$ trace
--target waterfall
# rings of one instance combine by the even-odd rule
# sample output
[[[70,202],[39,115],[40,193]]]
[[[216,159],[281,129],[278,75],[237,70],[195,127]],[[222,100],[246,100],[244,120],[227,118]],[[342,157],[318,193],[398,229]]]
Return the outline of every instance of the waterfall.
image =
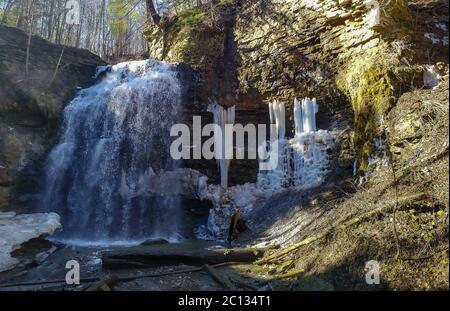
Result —
[[[267,171],[260,171],[258,175],[258,187],[265,189],[275,189],[293,187],[301,187],[306,188],[318,185],[323,181],[327,173],[328,158],[327,151],[332,146],[332,139],[329,131],[317,130],[316,123],[316,117],[319,107],[315,98],[313,99],[305,98],[301,102],[295,99],[293,112],[295,124],[295,135],[292,139],[284,140],[285,130],[285,111],[284,113],[285,105],[279,101],[269,102],[269,110],[271,122],[276,124],[279,141],[278,142],[278,165],[275,170]]]
[[[128,241],[159,237],[169,239],[177,239],[180,233],[180,198],[176,196],[168,197],[143,197],[138,195],[146,178],[158,173],[175,169],[179,166],[170,156],[170,128],[177,120],[180,113],[181,89],[177,76],[176,66],[149,60],[122,63],[111,67],[101,82],[87,89],[80,91],[64,110],[62,131],[58,143],[48,155],[45,166],[45,190],[42,197],[41,209],[58,212],[62,217],[63,230],[59,237],[65,239],[87,241]]]
[[[225,124],[235,124],[235,105],[229,108],[225,108],[219,105],[215,102],[209,105],[208,111],[213,113],[213,122],[220,127],[221,131],[221,135],[214,135],[217,140],[215,143],[216,145],[220,144],[222,148],[215,148],[215,156],[219,170],[220,174],[220,183],[223,188],[227,188],[228,184],[228,176],[230,164],[231,160],[225,158]]]

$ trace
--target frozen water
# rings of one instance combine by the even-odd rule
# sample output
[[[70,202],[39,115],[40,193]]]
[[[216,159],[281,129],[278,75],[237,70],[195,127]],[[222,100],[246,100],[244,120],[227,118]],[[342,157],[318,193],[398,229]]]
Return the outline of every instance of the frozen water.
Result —
[[[216,156],[215,156],[219,170],[220,174],[221,184],[222,187],[227,188],[228,184],[228,175],[230,163],[230,159],[226,159],[225,154],[225,124],[234,124],[235,120],[235,106],[229,108],[225,108],[221,106],[214,102],[208,106],[208,111],[213,113],[213,122],[218,125],[221,129],[221,135],[215,135],[215,139],[219,139],[216,142]],[[221,148],[217,148],[217,144],[220,144]]]

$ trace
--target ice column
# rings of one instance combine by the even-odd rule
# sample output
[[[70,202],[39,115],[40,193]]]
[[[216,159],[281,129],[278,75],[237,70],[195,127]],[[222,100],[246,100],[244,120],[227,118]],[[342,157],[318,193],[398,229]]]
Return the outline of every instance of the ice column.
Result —
[[[285,139],[285,103],[276,100],[272,102],[269,102],[269,111],[271,123],[276,125],[277,135],[278,139],[281,140]]]
[[[316,115],[318,112],[318,107],[316,99],[314,97],[312,100],[308,98],[305,98],[302,103],[303,128],[304,132],[313,132],[317,131],[316,124]]]
[[[302,103],[295,98],[294,103],[294,112],[295,130],[295,134],[298,135],[304,132],[303,125],[303,118],[302,107]]]
[[[302,133],[315,132],[317,131],[316,122],[316,115],[319,111],[319,107],[315,98],[312,99],[304,98],[301,103],[295,98],[294,105],[294,113],[295,127],[295,131],[296,137]]]
[[[222,147],[221,149],[222,151],[220,155],[218,152],[218,148],[215,148],[216,152],[216,159],[218,167],[220,172],[221,186],[227,189],[228,183],[228,175],[231,159],[226,159],[225,154],[226,143],[225,142],[225,124],[234,124],[235,120],[235,105],[229,108],[225,108],[221,106],[214,102],[214,103],[210,105],[208,111],[213,112],[213,122],[219,126],[221,130],[222,135],[220,135],[221,141],[215,143],[220,143]]]

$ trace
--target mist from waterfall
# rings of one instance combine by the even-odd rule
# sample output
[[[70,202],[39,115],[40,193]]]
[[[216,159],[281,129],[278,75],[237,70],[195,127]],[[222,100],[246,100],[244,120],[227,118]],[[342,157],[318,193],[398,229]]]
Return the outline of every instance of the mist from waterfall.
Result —
[[[45,164],[45,187],[40,208],[47,211],[54,211],[61,215],[63,228],[58,238],[66,240],[111,242],[141,240],[153,237],[157,237],[175,240],[179,237],[181,210],[180,197],[145,197],[137,195],[142,189],[145,179],[160,172],[177,168],[177,164],[170,156],[170,129],[180,115],[181,89],[175,65],[147,60],[122,63],[102,70],[108,70],[101,82],[87,89],[80,91],[64,110],[64,119],[59,142],[49,154]]]

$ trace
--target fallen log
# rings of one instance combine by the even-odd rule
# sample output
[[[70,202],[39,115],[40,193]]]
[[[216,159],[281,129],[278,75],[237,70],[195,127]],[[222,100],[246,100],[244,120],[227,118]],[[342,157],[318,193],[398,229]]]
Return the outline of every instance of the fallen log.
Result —
[[[244,248],[226,249],[222,248],[216,249],[182,249],[152,248],[144,249],[140,248],[135,250],[117,250],[104,252],[102,256],[102,264],[104,269],[122,269],[139,268],[166,265],[176,265],[183,264],[197,266],[202,266],[206,264],[213,265],[229,262],[253,262],[263,257],[265,249]]]
[[[204,270],[204,267],[194,267],[196,268],[191,268],[179,270],[169,271],[158,273],[153,273],[137,275],[132,275],[118,276],[118,282],[124,282],[147,278],[154,278],[172,275],[198,272]],[[12,283],[0,284],[0,288],[30,287],[34,289],[38,286],[43,286],[47,285],[50,286],[67,283],[65,279],[58,279],[56,280],[52,280],[32,282],[22,282]],[[226,262],[211,266],[217,268],[227,266],[242,265],[247,263],[239,262]],[[80,279],[80,283],[88,283],[100,281],[102,280],[101,277],[93,277],[89,278],[84,278]]]
[[[284,274],[278,275],[273,278],[273,280],[280,280],[288,278],[299,277],[297,276],[305,272],[304,271],[303,269],[295,269],[291,271]]]
[[[243,288],[246,288],[254,291],[258,291],[259,289],[258,287],[248,283],[248,282],[243,281],[240,277],[231,277],[230,280],[237,285]]]

